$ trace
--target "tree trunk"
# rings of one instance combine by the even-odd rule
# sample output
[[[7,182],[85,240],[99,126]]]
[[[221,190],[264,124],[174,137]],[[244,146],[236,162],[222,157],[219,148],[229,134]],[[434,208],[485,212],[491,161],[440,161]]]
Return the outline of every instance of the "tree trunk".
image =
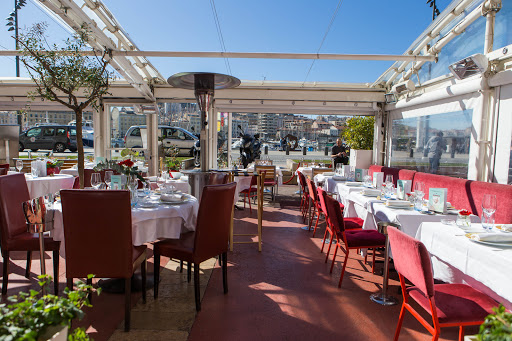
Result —
[[[77,163],[79,179],[80,187],[82,190],[84,187],[84,150],[82,136],[83,135],[82,130],[82,110],[77,108],[75,112],[76,130],[76,138],[78,157],[78,163]]]

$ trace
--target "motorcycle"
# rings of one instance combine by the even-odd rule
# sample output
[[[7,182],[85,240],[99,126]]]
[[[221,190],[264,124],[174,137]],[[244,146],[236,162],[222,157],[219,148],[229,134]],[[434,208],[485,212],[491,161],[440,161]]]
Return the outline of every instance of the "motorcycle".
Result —
[[[261,154],[261,144],[259,140],[259,134],[255,134],[253,138],[250,134],[244,134],[240,133],[240,155],[243,166],[245,168],[252,162],[256,159],[259,159]]]

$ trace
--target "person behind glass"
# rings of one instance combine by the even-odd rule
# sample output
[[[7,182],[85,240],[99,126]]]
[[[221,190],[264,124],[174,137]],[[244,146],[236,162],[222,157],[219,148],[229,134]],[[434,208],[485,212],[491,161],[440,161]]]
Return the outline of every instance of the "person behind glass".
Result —
[[[341,164],[346,165],[348,164],[348,159],[347,155],[346,148],[342,143],[342,142],[341,138],[337,138],[336,145],[333,146],[331,152],[331,156],[334,160],[334,168],[336,168],[337,164]]]
[[[430,165],[429,172],[433,174],[437,173],[440,163],[440,159],[442,154],[446,149],[446,143],[443,137],[443,132],[438,132],[437,135],[433,136],[428,140],[426,148],[428,149],[429,165]]]

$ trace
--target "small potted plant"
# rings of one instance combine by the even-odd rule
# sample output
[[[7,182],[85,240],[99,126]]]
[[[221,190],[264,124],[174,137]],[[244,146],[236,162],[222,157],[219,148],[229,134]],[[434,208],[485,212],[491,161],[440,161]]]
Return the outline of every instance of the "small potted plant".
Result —
[[[500,304],[500,307],[493,308],[494,313],[487,316],[484,322],[480,327],[478,334],[473,336],[466,336],[465,339],[467,341],[512,341],[512,313],[506,311],[505,307]]]
[[[464,209],[458,211],[458,217],[457,215],[456,225],[462,228],[469,228],[471,225],[471,216],[472,212]]]
[[[166,164],[169,171],[169,173],[172,178],[179,179],[181,176],[180,169],[181,171],[181,161],[178,159],[179,149],[177,146],[172,145],[171,147],[167,148],[166,149],[166,153],[169,157],[166,158]]]
[[[60,168],[64,163],[64,161],[63,160],[59,160],[53,159],[47,161],[46,166],[47,176],[52,176],[60,173]]]
[[[12,296],[7,299],[11,304],[0,304],[0,340],[78,340],[90,340],[83,329],[78,328],[68,335],[68,330],[73,319],[77,318],[81,319],[84,315],[82,307],[91,307],[88,297],[92,290],[91,286],[79,281],[76,290],[72,291],[65,287],[63,297],[50,294],[45,294],[52,279],[50,275],[40,275],[39,279],[40,291],[21,292],[17,295]],[[100,294],[100,288],[96,292]],[[87,277],[92,278],[93,274]]]

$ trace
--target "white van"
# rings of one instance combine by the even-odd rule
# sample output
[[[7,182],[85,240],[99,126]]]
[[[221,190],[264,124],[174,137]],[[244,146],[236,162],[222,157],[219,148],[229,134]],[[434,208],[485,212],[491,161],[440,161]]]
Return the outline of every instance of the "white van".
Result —
[[[158,133],[159,137],[165,136],[163,141],[164,147],[169,147],[172,145],[179,147],[179,156],[193,156],[193,146],[198,137],[192,133],[180,127],[162,126],[158,126]],[[141,134],[141,129],[146,129],[145,124],[140,126],[131,126],[126,133],[124,140],[126,148],[143,148],[143,144]]]

